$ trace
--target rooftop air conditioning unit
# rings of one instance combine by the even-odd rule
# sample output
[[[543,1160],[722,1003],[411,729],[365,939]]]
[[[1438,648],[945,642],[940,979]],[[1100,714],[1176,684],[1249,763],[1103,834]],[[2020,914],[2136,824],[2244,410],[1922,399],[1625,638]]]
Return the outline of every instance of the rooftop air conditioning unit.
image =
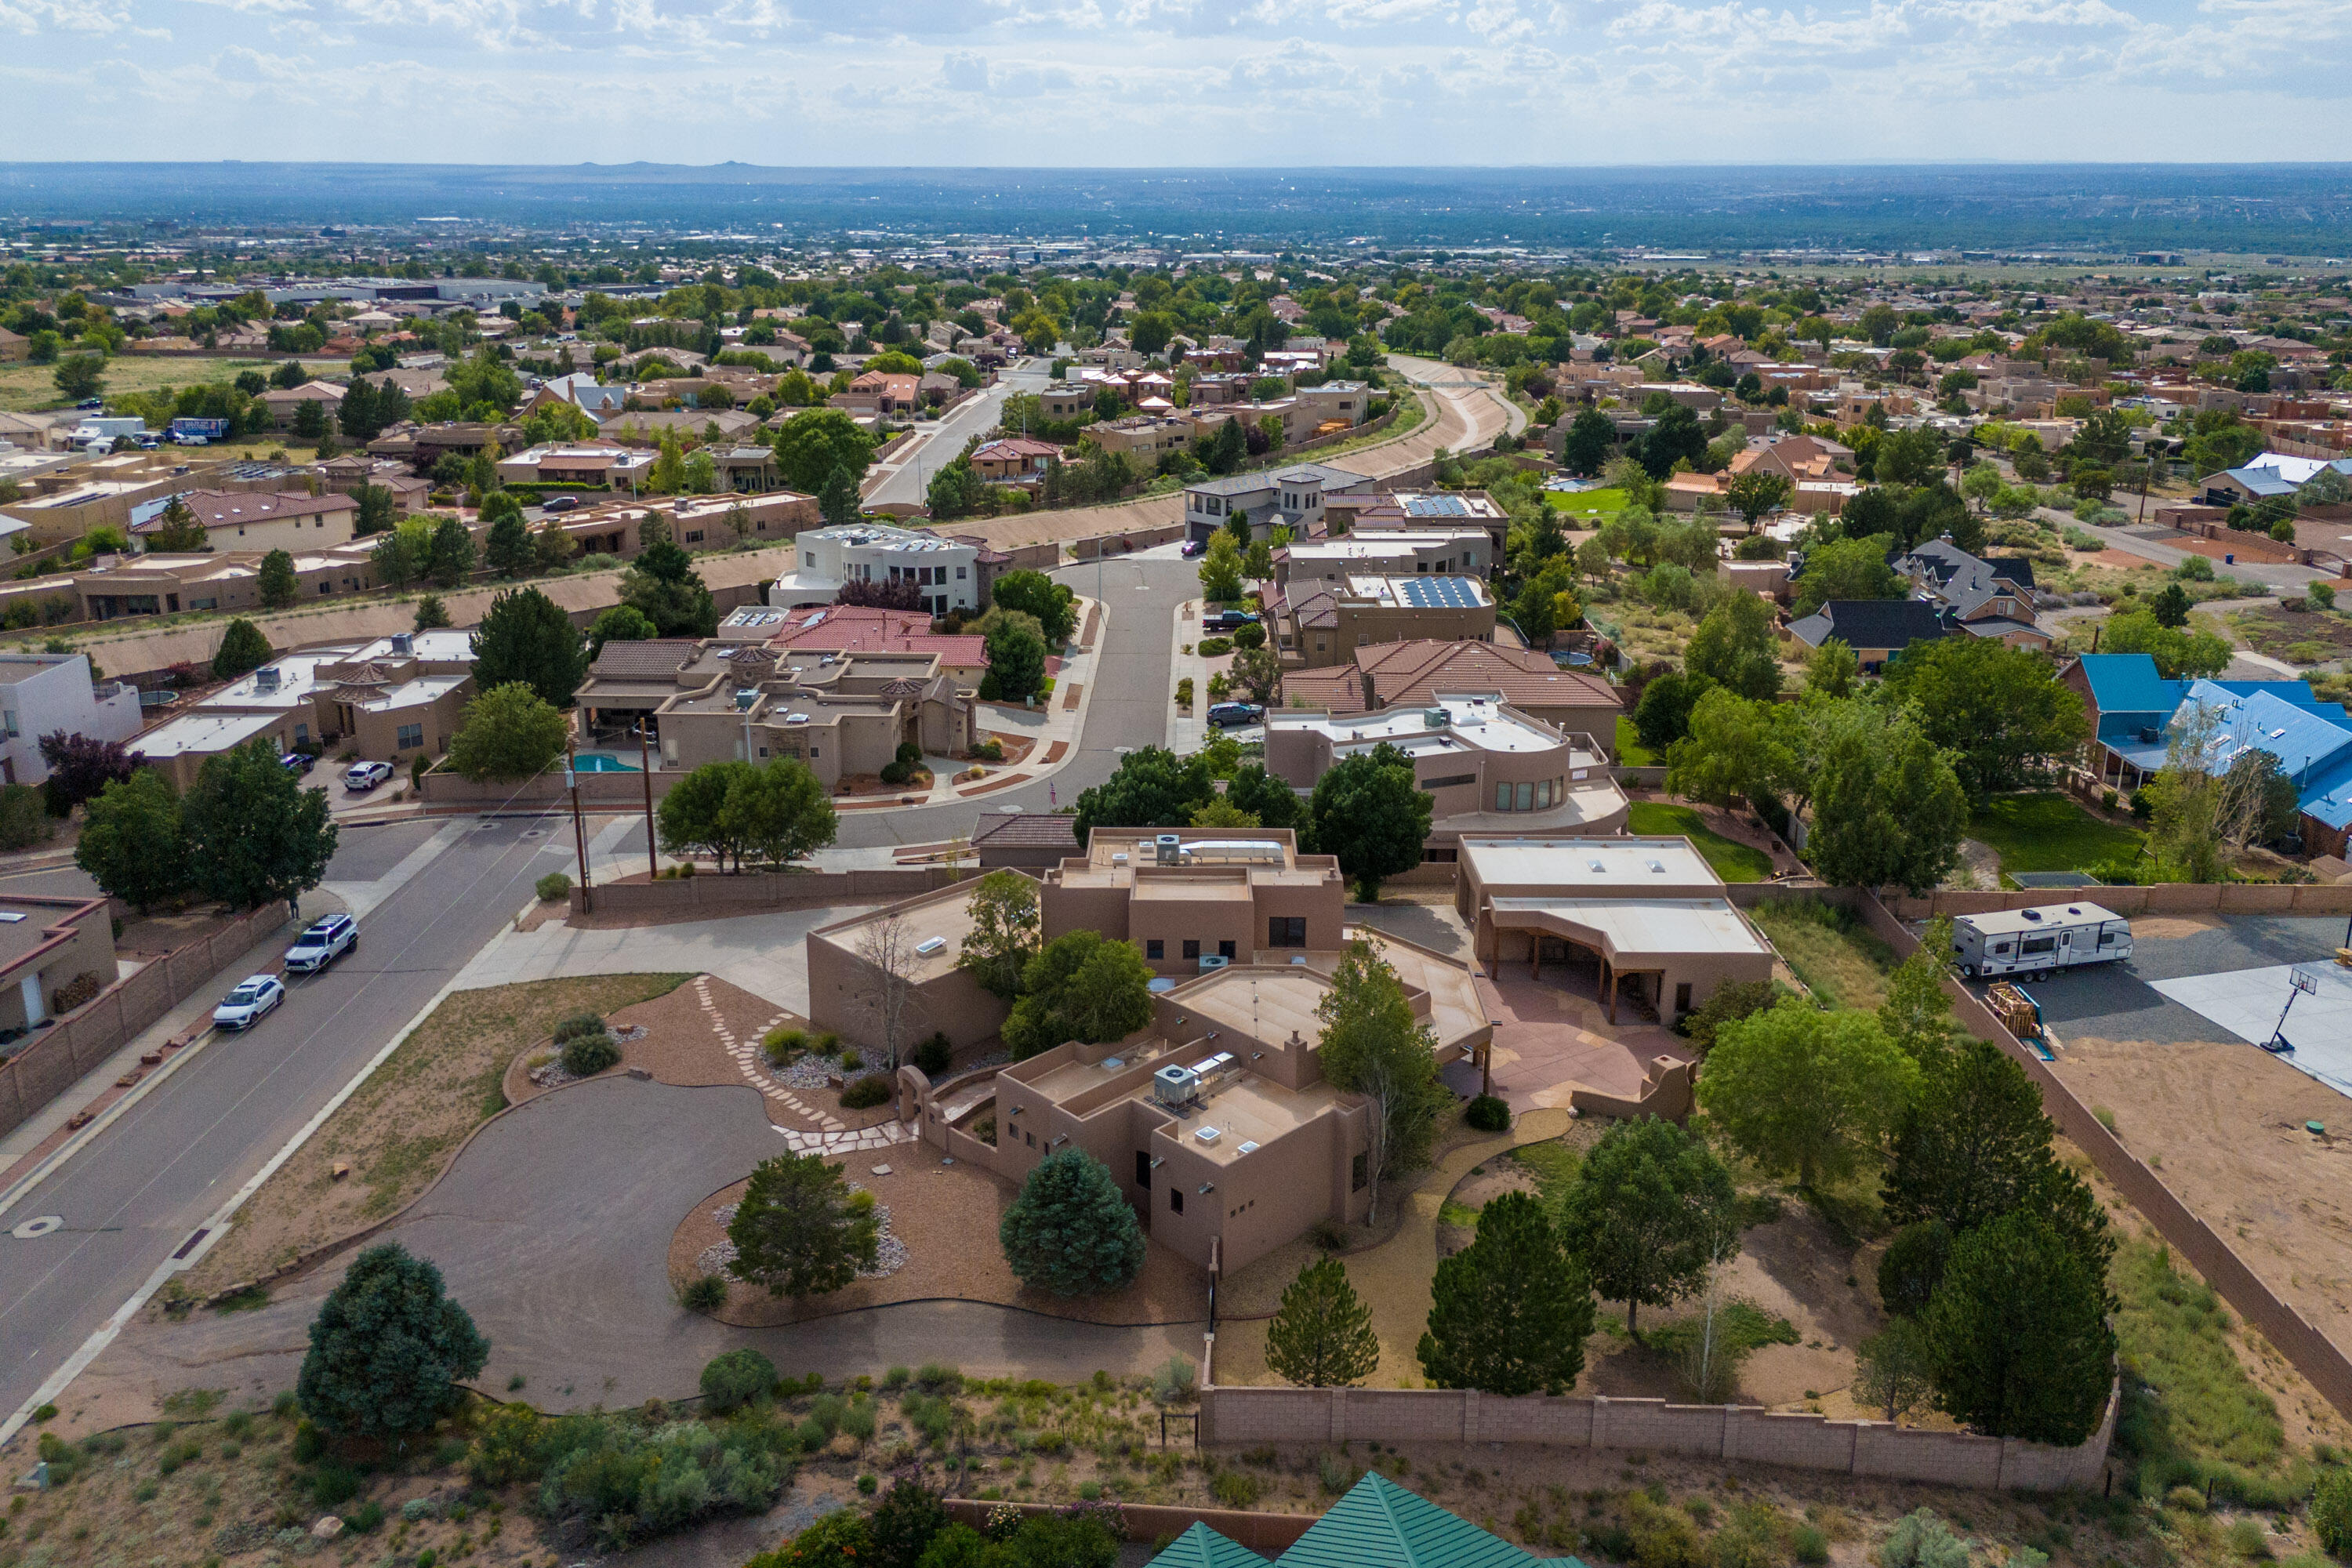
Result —
[[[1450,726],[1451,719],[1448,710],[1441,707],[1424,710],[1423,716],[1425,724],[1428,729],[1443,729]]]
[[[1181,863],[1181,836],[1174,834],[1160,834],[1154,839],[1158,864],[1172,866]]]
[[[735,709],[739,711],[747,711],[753,706],[758,695],[756,689],[743,688],[735,690],[733,697]]]
[[[1198,1088],[1197,1075],[1190,1068],[1175,1064],[1158,1068],[1153,1077],[1153,1096],[1155,1102],[1166,1106],[1181,1106],[1195,1099]]]
[[[280,689],[281,673],[276,667],[265,667],[255,671],[255,687],[257,693],[274,693]]]
[[[413,634],[401,633],[393,635],[390,639],[391,651],[395,655],[406,656],[414,653],[414,638]]]

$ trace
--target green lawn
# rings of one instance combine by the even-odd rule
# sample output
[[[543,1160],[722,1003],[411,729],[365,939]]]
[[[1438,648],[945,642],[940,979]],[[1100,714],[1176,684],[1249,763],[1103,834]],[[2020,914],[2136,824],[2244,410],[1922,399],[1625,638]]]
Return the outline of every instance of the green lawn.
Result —
[[[2002,872],[2009,874],[2057,871],[2086,871],[2108,860],[2130,860],[2138,853],[2144,835],[2136,830],[2116,826],[2097,818],[2063,793],[2050,792],[1996,797],[1974,812],[1967,835],[1986,844],[1999,855]]]
[[[1589,517],[1597,521],[1607,514],[1623,509],[1627,499],[1622,489],[1606,488],[1579,492],[1543,491],[1547,503],[1557,510],[1571,514],[1563,523],[1571,523],[1576,516]]]
[[[1688,807],[1654,802],[1636,802],[1630,806],[1628,828],[1633,835],[1647,837],[1687,837],[1725,882],[1756,882],[1769,879],[1772,868],[1770,858],[1763,852],[1717,835],[1706,827],[1696,813]]]
[[[1646,767],[1662,765],[1662,759],[1641,744],[1638,733],[1631,716],[1622,714],[1616,719],[1615,743],[1620,764],[1630,767]]]

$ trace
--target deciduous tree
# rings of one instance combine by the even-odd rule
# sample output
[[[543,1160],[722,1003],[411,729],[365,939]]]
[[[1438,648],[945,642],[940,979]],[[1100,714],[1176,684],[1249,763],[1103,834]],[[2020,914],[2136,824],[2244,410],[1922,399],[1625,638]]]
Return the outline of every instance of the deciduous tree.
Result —
[[[1874,1015],[1854,1009],[1824,1013],[1792,996],[1766,1011],[1721,1027],[1697,1088],[1700,1103],[1731,1142],[1768,1171],[1794,1173],[1804,1188],[1850,1173],[1864,1153],[1878,1150],[1916,1093],[1921,1070],[1887,1037]]]
[[[538,776],[563,755],[571,727],[564,715],[522,681],[513,681],[482,690],[467,703],[465,721],[449,745],[449,766],[469,780],[518,780]]]
[[[1100,1044],[1119,1040],[1150,1022],[1149,983],[1153,973],[1135,944],[1089,930],[1076,930],[1046,943],[1027,963],[1023,971],[1022,992],[1002,1030],[1002,1038],[1017,1061],[1070,1040]]]
[[[2055,761],[2073,754],[2087,734],[2081,699],[2058,680],[2046,657],[1987,637],[1954,637],[1908,647],[1887,669],[1885,684],[1890,697],[1914,706],[1927,739],[1948,753],[1956,775],[1973,803],[2043,782]]]
[[[1306,846],[1309,852],[1337,856],[1342,872],[1355,882],[1360,901],[1377,903],[1380,881],[1420,865],[1433,819],[1433,796],[1420,788],[1409,759],[1385,741],[1370,752],[1354,753],[1328,769],[1318,779],[1307,811]]]
[[[1381,1181],[1387,1176],[1419,1168],[1428,1162],[1441,1113],[1454,1103],[1452,1095],[1438,1077],[1432,1029],[1415,1016],[1399,979],[1371,940],[1360,936],[1349,943],[1317,1008],[1322,1073],[1338,1088],[1364,1096],[1371,1110],[1366,1171],[1370,1216],[1377,1218]]]
[[[474,675],[478,689],[488,690],[517,680],[527,685],[545,702],[557,710],[570,707],[589,663],[582,635],[564,611],[537,588],[526,588],[498,593],[470,643],[476,660]]]
[[[205,760],[182,807],[189,874],[194,885],[205,895],[239,908],[254,909],[280,899],[293,906],[300,894],[320,884],[335,849],[340,830],[330,817],[325,792],[305,786],[281,764],[275,741],[266,736]]]
[[[1580,1259],[1602,1299],[1625,1301],[1627,1330],[1638,1340],[1637,1309],[1643,1304],[1664,1308],[1700,1289],[1711,1266],[1734,1255],[1738,1247],[1737,1196],[1729,1174],[1702,1136],[1654,1117],[1613,1123],[1587,1155],[1566,1198],[1559,1226],[1560,1240]]]
[[[131,752],[121,742],[100,739],[61,730],[38,738],[37,750],[49,773],[42,786],[49,816],[67,817],[74,807],[98,796],[109,784],[129,780],[145,761],[143,752]]]
[[[991,994],[1009,1003],[1017,997],[1023,973],[1040,946],[1039,900],[1036,881],[1014,870],[996,869],[982,877],[967,902],[971,927],[959,953],[958,963]]]
[[[1685,668],[1689,674],[1703,676],[1741,696],[1755,700],[1769,699],[1779,692],[1781,682],[1773,609],[1754,594],[1739,593],[1727,596],[1704,616],[1694,632],[1685,652]]]
[[[75,849],[75,861],[102,890],[124,900],[142,912],[186,890],[188,878],[181,803],[168,779],[152,768],[140,768],[124,780],[110,783],[88,804],[84,825]]]
[[[1215,795],[1214,784],[1205,761],[1198,755],[1181,758],[1160,747],[1143,746],[1125,755],[1109,779],[1079,794],[1073,826],[1077,843],[1083,848],[1097,826],[1174,828],[1188,824],[1194,811]]]

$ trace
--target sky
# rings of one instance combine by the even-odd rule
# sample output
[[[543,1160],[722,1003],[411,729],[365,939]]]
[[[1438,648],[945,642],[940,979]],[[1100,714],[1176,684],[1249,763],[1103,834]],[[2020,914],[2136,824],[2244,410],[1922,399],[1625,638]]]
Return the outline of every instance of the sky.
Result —
[[[1824,0],[1800,7],[1705,0],[0,0],[0,156],[14,160],[266,159],[542,163],[739,161],[772,165],[1220,166],[1590,164],[2007,161],[2295,161],[2352,159],[2352,117],[2341,113],[2341,70],[2352,53],[2352,0]]]

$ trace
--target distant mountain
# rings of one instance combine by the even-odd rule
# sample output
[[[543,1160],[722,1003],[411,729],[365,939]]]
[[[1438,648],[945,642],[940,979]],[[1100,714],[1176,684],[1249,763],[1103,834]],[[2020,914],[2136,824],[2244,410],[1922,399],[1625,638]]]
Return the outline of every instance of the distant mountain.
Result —
[[[1461,169],[1156,170],[785,169],[742,164],[512,166],[236,163],[0,164],[0,220],[404,225],[427,216],[552,229],[625,225],[772,232],[1165,236],[1199,247],[1363,237],[1383,245],[1633,245],[1696,248],[1758,247],[2200,249],[2337,254],[2352,251],[2352,165],[2007,165]]]

